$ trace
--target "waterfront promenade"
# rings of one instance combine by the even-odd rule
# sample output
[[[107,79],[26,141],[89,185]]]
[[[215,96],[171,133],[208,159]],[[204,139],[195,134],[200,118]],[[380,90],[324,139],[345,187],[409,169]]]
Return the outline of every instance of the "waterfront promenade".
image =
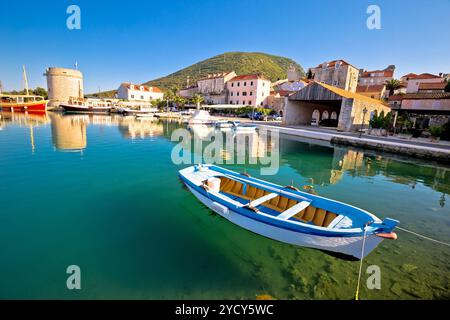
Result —
[[[340,132],[333,128],[329,128],[306,126],[288,126],[284,125],[279,122],[270,122],[252,121],[248,119],[236,118],[228,118],[231,120],[252,123],[260,127],[278,129],[280,133],[318,140],[327,141],[332,143],[345,145],[384,152],[388,152],[413,157],[417,157],[425,159],[436,160],[450,163],[450,141],[444,141],[434,142],[429,139],[419,138],[403,139],[399,137],[388,136],[386,137],[363,134],[360,138],[358,132]],[[217,117],[222,119],[224,117]]]

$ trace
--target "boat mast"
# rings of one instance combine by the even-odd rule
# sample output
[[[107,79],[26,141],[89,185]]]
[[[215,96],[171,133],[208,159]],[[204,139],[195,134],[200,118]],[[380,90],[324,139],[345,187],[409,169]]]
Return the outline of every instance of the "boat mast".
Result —
[[[2,95],[3,89],[2,85],[2,81],[0,79],[0,95]]]
[[[26,92],[27,97],[29,94],[28,81],[26,73],[25,65],[23,65],[23,77],[24,85]]]

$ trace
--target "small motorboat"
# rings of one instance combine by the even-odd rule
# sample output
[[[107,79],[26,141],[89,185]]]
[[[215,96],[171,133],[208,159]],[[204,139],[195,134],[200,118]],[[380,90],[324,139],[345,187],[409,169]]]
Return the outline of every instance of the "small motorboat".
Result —
[[[216,128],[224,129],[226,128],[230,128],[234,127],[234,126],[233,122],[229,121],[228,121],[218,120],[220,121],[216,121],[215,124]]]
[[[364,210],[347,204],[301,191],[291,186],[284,187],[213,165],[196,165],[178,171],[180,178],[192,193],[204,204],[212,210],[232,222],[246,229],[269,238],[290,244],[343,254],[361,259],[371,252],[384,239],[396,239],[397,235],[393,231],[400,221],[387,218],[383,220]]]
[[[234,126],[236,133],[242,133],[253,132],[255,131],[257,127],[256,125],[248,124],[238,124]]]
[[[204,110],[195,110],[195,111],[192,116],[188,121],[188,124],[191,125],[207,125],[212,123],[211,119],[210,118],[210,114],[208,111]]]
[[[152,113],[136,113],[135,116],[137,118],[154,118],[154,115],[156,114]]]

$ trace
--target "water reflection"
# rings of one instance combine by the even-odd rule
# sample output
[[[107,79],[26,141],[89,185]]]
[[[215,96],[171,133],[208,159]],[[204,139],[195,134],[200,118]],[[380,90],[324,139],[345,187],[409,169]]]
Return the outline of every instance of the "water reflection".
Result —
[[[52,140],[54,145],[58,150],[69,151],[75,151],[84,149],[87,145],[87,136],[86,129],[90,120],[88,115],[64,115],[53,113],[50,114],[51,122]]]
[[[143,139],[147,137],[157,137],[163,135],[163,126],[158,119],[154,118],[137,118],[133,116],[128,116],[124,117],[122,116],[117,116],[119,130],[124,137],[134,139],[138,138]]]
[[[288,166],[306,180],[300,183],[319,186],[334,185],[341,183],[345,176],[358,177],[373,177],[380,176],[395,183],[408,186],[414,190],[419,183],[441,193],[438,204],[442,207],[446,205],[446,197],[450,192],[450,168],[444,165],[436,164],[429,164],[424,161],[404,161],[391,155],[380,155],[375,153],[352,148],[332,146],[327,143],[307,140],[281,134],[279,143],[280,157],[280,166]],[[100,115],[45,113],[40,114],[0,112],[0,135],[8,130],[8,126],[13,125],[23,128],[28,137],[32,153],[36,147],[34,127],[51,125],[51,140],[56,150],[61,151],[82,151],[88,147],[88,126],[109,127],[117,127],[123,138],[140,139],[161,137],[170,141],[172,132],[179,128],[186,126],[178,121],[161,121],[157,119],[148,118],[125,117],[118,115]],[[234,134],[228,130],[222,132],[225,142],[230,136],[234,148],[229,149],[224,147],[218,151],[225,164],[236,160],[239,138],[243,138],[247,152],[247,167],[251,167],[255,159],[273,150],[274,142],[257,132],[247,133],[240,135]],[[203,149],[218,132],[214,127],[198,125],[188,128],[192,134],[194,141],[201,142]]]
[[[20,127],[27,128],[29,136],[30,146],[33,154],[36,148],[35,139],[34,128],[46,125],[46,124],[51,123],[47,113],[22,113],[1,111],[0,114],[0,130],[6,129],[9,124],[14,124]]]

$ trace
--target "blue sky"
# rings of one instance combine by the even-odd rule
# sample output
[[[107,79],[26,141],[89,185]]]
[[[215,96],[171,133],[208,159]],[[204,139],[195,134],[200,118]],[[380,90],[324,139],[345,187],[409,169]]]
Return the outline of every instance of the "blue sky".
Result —
[[[305,69],[328,60],[343,58],[359,68],[372,69],[383,68],[392,63],[397,66],[396,77],[411,72],[450,73],[450,0],[421,1],[417,0],[302,0],[225,0],[202,0],[80,1],[30,1],[3,1],[1,6],[0,33],[0,79],[5,90],[22,89],[21,65],[26,64],[30,87],[41,86],[46,87],[44,72],[47,67],[73,67],[76,60],[85,77],[85,93],[117,88],[122,81],[142,82],[166,75],[204,59],[228,51],[264,52],[290,57],[302,65]],[[81,30],[68,30],[66,26],[66,8],[73,3],[81,8]],[[366,26],[367,15],[366,10],[371,3],[381,7],[381,30],[369,30]]]

